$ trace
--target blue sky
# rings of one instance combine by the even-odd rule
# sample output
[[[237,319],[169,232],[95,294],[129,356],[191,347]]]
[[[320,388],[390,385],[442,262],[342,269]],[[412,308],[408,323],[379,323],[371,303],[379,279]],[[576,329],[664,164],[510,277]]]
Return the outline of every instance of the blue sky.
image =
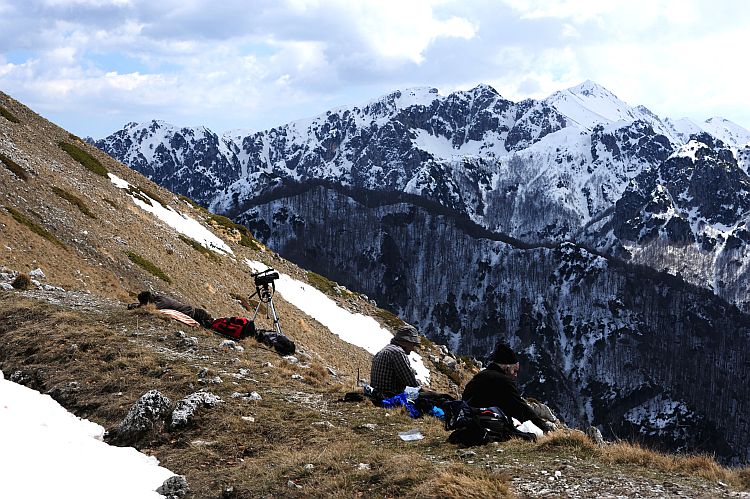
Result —
[[[487,83],[508,99],[540,98],[591,78],[631,105],[643,104],[661,116],[688,117],[698,122],[719,115],[750,129],[750,101],[747,90],[750,73],[745,54],[750,42],[750,2],[743,0],[458,0],[244,0],[0,0],[0,89],[56,123],[81,136],[103,137],[132,121],[161,119],[180,126],[205,125],[217,132],[238,128],[262,129],[322,113],[329,108],[362,103],[396,89],[417,86],[437,87],[442,94]]]

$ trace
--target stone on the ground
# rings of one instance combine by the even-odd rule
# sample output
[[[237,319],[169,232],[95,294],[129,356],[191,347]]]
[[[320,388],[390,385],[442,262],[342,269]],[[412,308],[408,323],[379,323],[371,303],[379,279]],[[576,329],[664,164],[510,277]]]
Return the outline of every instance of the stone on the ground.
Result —
[[[170,425],[171,429],[179,428],[187,426],[199,408],[206,407],[213,407],[220,403],[221,399],[217,396],[209,392],[196,392],[177,402],[176,406],[172,414]]]
[[[140,440],[153,429],[163,424],[172,409],[172,403],[170,399],[162,394],[157,390],[150,390],[144,394],[136,401],[120,424],[111,432],[109,440],[117,445],[132,446]]]
[[[599,429],[593,426],[588,427],[585,432],[585,433],[595,444],[599,446],[604,446],[605,442],[601,433]]]
[[[244,347],[238,344],[233,340],[228,339],[224,339],[220,344],[220,347],[226,348],[237,351],[244,351]]]
[[[457,370],[457,363],[456,359],[448,355],[445,355],[442,360],[442,363],[449,369],[453,371]]]
[[[184,337],[179,341],[179,346],[182,348],[189,349],[193,349],[198,347],[198,338],[196,337]]]
[[[185,476],[180,475],[176,475],[167,479],[160,487],[156,489],[156,492],[164,496],[168,499],[180,499],[186,496],[190,491],[190,489]]]
[[[38,279],[45,279],[46,277],[44,273],[41,268],[37,268],[29,272],[29,276]]]

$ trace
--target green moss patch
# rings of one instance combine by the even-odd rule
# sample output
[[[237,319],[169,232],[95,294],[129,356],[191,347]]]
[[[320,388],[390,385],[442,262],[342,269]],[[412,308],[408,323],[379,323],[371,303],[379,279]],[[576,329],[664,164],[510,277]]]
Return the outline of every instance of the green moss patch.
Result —
[[[20,120],[14,116],[11,112],[4,108],[4,107],[0,106],[0,116],[1,116],[11,122],[16,123],[20,123]]]
[[[58,196],[66,200],[75,206],[84,214],[94,219],[98,218],[88,209],[88,208],[82,199],[58,187],[54,186],[53,185],[52,189]]]
[[[108,171],[97,159],[87,152],[72,144],[64,142],[61,142],[57,145],[82,165],[94,173],[101,176],[107,176]]]
[[[26,171],[22,167],[6,156],[0,153],[0,162],[9,170],[15,175],[22,180],[27,181],[28,179],[28,175]]]
[[[205,209],[189,197],[182,195],[178,195],[178,199],[179,199],[191,205],[196,209],[205,211]]]
[[[388,327],[394,330],[405,324],[405,322],[396,315],[389,311],[382,309],[377,309],[376,314]]]
[[[336,283],[323,276],[311,271],[307,271],[307,279],[310,284],[322,292],[329,295],[334,295],[335,291],[334,289],[337,285]]]
[[[211,260],[215,262],[220,262],[218,257],[214,252],[202,245],[197,241],[191,238],[187,237],[183,235],[179,235],[180,240],[181,240],[191,247],[197,251],[201,253]]]
[[[260,251],[262,247],[258,241],[254,237],[248,228],[242,224],[238,224],[223,216],[214,214],[210,214],[211,220],[224,227],[230,230],[235,230],[239,232],[241,238],[239,243],[243,246],[248,247],[256,251]]]
[[[127,252],[128,258],[134,263],[138,265],[148,272],[162,280],[168,283],[171,283],[171,279],[159,268],[155,264],[139,255],[133,252]]]
[[[58,238],[48,231],[23,214],[10,207],[6,206],[6,209],[18,223],[26,226],[33,232],[53,243],[63,248],[67,247]]]

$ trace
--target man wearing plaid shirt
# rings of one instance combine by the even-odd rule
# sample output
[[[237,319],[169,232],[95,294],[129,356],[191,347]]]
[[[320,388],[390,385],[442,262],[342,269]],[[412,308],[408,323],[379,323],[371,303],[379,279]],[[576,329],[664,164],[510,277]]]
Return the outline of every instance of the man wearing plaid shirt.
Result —
[[[419,345],[419,339],[417,331],[413,326],[406,324],[398,329],[390,343],[377,353],[373,359],[370,378],[371,385],[380,397],[386,398],[402,393],[407,386],[416,387],[420,386],[411,367],[407,356]]]

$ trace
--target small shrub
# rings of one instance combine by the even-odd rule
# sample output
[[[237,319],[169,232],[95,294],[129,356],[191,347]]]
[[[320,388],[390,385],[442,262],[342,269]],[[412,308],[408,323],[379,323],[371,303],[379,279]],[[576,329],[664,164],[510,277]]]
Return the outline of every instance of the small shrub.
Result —
[[[171,284],[171,279],[159,268],[154,264],[148,260],[133,252],[127,252],[128,258],[134,263],[138,265],[153,275],[166,282]]]
[[[27,227],[35,233],[53,243],[65,249],[65,245],[51,233],[46,230],[21,213],[6,205],[6,209],[17,222]]]
[[[260,251],[262,247],[258,241],[254,237],[248,228],[242,224],[238,224],[223,216],[215,214],[210,214],[211,220],[224,227],[231,230],[235,230],[239,232],[241,238],[239,243],[243,246],[248,247],[256,251]]]
[[[0,116],[1,116],[9,121],[13,123],[20,123],[20,120],[14,116],[11,112],[4,108],[4,107],[0,106]]]
[[[317,289],[322,292],[329,295],[333,295],[335,293],[334,288],[336,287],[336,283],[312,271],[307,271],[307,279],[310,284]]]
[[[85,204],[82,199],[60,188],[53,186],[52,189],[58,196],[66,200],[75,206],[83,213],[93,219],[97,218],[88,208]]]
[[[28,179],[28,175],[24,169],[19,165],[9,158],[4,155],[0,153],[0,162],[9,170],[15,175],[22,180],[27,181]]]
[[[31,285],[31,278],[26,274],[20,274],[12,281],[11,286],[16,289],[20,290],[24,290],[28,289]]]
[[[183,235],[179,235],[179,239],[180,239],[187,244],[197,251],[201,253],[205,256],[211,260],[215,262],[219,262],[219,258],[214,252],[202,245],[197,241],[193,239],[187,237]]]
[[[59,142],[58,146],[62,149],[83,166],[98,175],[106,177],[108,172],[106,168],[97,159],[87,152],[72,144],[64,142]]]

